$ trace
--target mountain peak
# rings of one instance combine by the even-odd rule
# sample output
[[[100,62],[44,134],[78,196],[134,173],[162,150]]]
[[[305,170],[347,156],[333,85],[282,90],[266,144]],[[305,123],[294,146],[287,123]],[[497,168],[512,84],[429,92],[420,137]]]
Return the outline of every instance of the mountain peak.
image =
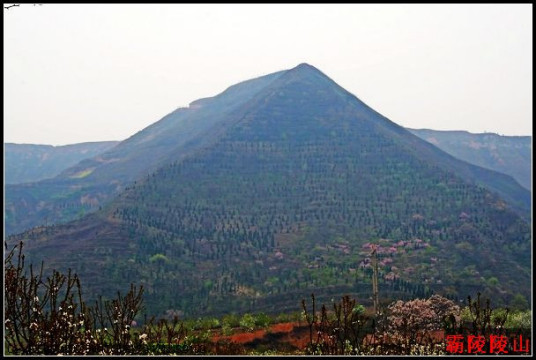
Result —
[[[325,298],[356,291],[355,280],[363,281],[368,276],[360,266],[355,273],[345,270],[354,267],[365,242],[377,239],[386,248],[402,240],[413,249],[411,263],[404,254],[391,253],[392,265],[401,270],[395,274],[408,283],[409,296],[425,292],[421,285],[426,278],[428,289],[442,292],[445,283],[460,283],[452,295],[463,296],[473,291],[475,282],[459,274],[470,264],[478,272],[508,285],[509,291],[497,298],[505,302],[517,292],[529,299],[531,229],[530,224],[531,193],[508,177],[455,159],[375,112],[310,64],[303,65],[231,86],[225,92],[197,104],[195,109],[173,113],[101,156],[70,169],[64,178],[52,179],[38,185],[5,187],[5,233],[15,234],[16,228],[33,230],[5,239],[9,245],[26,238],[28,262],[46,260],[45,270],[70,268],[89,282],[85,293],[112,297],[121,283],[141,283],[152,290],[146,294],[147,313],[160,314],[179,308],[187,317],[211,316],[240,311],[276,312],[296,307],[295,300],[312,291]],[[77,217],[81,211],[96,211],[69,223],[48,227],[39,226],[55,217]],[[426,243],[445,267],[440,269],[431,263]],[[495,247],[499,252],[479,253],[480,248]],[[386,294],[386,298],[400,296],[400,289]],[[424,264],[408,274],[407,268],[413,264]],[[170,284],[181,297],[170,294]],[[93,263],[99,263],[99,271],[93,271]],[[503,269],[491,266],[499,261]],[[463,247],[451,245],[461,240]],[[489,294],[496,290],[486,287]]]
[[[313,69],[318,71],[315,67],[309,64],[304,62],[305,63],[301,63],[297,65],[294,69]]]
[[[287,73],[292,73],[299,74],[307,76],[317,75],[321,75],[323,77],[328,77],[324,74],[320,71],[320,70],[313,66],[309,64],[305,63],[300,63],[300,64],[293,68],[288,70]]]

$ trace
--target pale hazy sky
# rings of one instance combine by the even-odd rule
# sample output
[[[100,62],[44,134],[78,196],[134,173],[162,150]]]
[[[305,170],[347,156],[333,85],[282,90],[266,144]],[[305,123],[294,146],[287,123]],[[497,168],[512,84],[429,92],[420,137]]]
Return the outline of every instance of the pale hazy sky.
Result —
[[[393,121],[405,127],[478,132],[493,132],[505,135],[532,135],[532,4],[502,5],[298,5],[207,5],[191,4],[129,5],[83,4],[34,6],[30,4],[4,10],[4,142],[62,145],[88,141],[123,140],[158,120],[168,113],[197,99],[216,95],[234,83],[292,67],[304,62],[313,65],[370,106]]]

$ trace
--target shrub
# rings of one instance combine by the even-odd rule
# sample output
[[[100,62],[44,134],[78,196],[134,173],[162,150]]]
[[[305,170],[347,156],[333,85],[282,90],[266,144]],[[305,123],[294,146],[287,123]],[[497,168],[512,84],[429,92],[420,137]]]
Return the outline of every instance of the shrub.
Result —
[[[171,322],[163,318],[155,323],[154,317],[142,327],[141,332],[132,332],[131,327],[137,315],[143,307],[143,288],[132,285],[124,297],[118,292],[116,299],[103,301],[101,296],[92,308],[83,301],[79,277],[70,271],[65,275],[55,270],[44,280],[42,264],[39,273],[34,272],[32,264],[27,274],[22,249],[24,243],[20,242],[6,257],[4,262],[5,272],[5,332],[4,341],[7,354],[16,355],[58,355],[62,354],[75,355],[196,354],[203,354],[209,352],[206,340],[196,336],[188,337],[183,323],[176,316]],[[14,255],[18,246],[18,256]]]
[[[319,355],[325,354],[334,355],[340,355],[359,354],[362,350],[362,345],[365,334],[364,330],[371,319],[364,315],[363,307],[356,304],[356,300],[350,299],[350,296],[344,296],[341,301],[333,304],[333,313],[329,314],[325,305],[323,305],[319,315],[316,311],[316,303],[314,295],[312,293],[312,312],[308,311],[305,300],[302,300],[303,316],[309,327],[309,335],[310,341],[305,353]]]
[[[245,313],[241,318],[239,323],[242,328],[247,331],[253,331],[253,330],[255,327],[255,320],[256,320],[254,316],[248,313]]]
[[[532,313],[529,309],[525,311],[518,311],[510,313],[504,325],[507,329],[511,329],[515,331],[525,332],[529,332],[532,328]]]
[[[260,313],[255,316],[255,326],[263,328],[265,328],[271,324],[272,322],[271,317],[263,313]]]
[[[438,295],[434,295],[427,299],[416,299],[404,302],[400,301],[395,302],[388,306],[388,311],[386,331],[407,349],[418,343],[432,343],[435,341],[428,337],[431,331],[443,329],[447,326],[456,326],[460,320],[460,308],[450,300]]]
[[[228,314],[223,317],[221,321],[222,331],[223,335],[227,336],[232,334],[232,331],[234,327],[236,327],[240,326],[240,318],[235,314]]]
[[[5,259],[5,345],[8,353],[18,355],[41,354],[125,354],[130,352],[133,346],[129,330],[132,322],[142,307],[143,288],[137,289],[132,285],[126,296],[122,297],[119,292],[116,299],[104,302],[100,299],[94,308],[87,306],[83,300],[79,277],[69,270],[67,276],[55,270],[43,281],[43,264],[38,274],[34,272],[32,264],[28,275],[25,266],[24,256],[22,252],[23,242],[14,247]],[[19,251],[15,261],[15,251],[18,246]]]

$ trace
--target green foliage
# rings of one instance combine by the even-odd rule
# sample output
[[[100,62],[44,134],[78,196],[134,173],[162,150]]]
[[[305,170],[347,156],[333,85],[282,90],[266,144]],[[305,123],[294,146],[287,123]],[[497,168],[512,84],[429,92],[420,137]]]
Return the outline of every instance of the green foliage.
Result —
[[[222,333],[225,335],[231,335],[233,330],[233,328],[240,326],[240,318],[238,315],[234,314],[226,314],[228,315],[224,315],[221,321],[222,327]]]
[[[390,305],[387,313],[371,317],[363,306],[346,295],[339,302],[333,301],[333,309],[329,310],[324,304],[318,312],[313,294],[311,310],[302,299],[302,318],[309,328],[309,345],[304,349],[281,350],[258,340],[254,349],[235,343],[223,341],[213,342],[211,330],[222,324],[222,331],[240,325],[242,331],[251,331],[257,327],[266,327],[272,319],[264,313],[227,314],[220,320],[213,318],[202,318],[182,322],[177,315],[172,320],[151,318],[138,328],[134,320],[143,307],[142,288],[138,289],[133,285],[125,297],[118,293],[115,299],[97,302],[94,307],[87,306],[83,300],[79,277],[70,273],[64,275],[56,271],[44,281],[43,272],[35,274],[31,265],[28,275],[21,244],[16,258],[14,248],[5,258],[5,342],[7,354],[14,355],[259,355],[303,354],[348,355],[420,355],[445,354],[444,340],[426,336],[428,330],[435,330],[441,324],[448,334],[496,334],[529,336],[531,328],[531,311],[509,313],[508,309],[492,309],[488,299],[484,308],[478,295],[476,301],[468,297],[468,305],[462,313],[462,320],[470,322],[470,327],[456,319],[460,309],[451,301],[436,294],[425,300],[398,301]],[[289,320],[296,315],[288,314],[277,318]],[[509,344],[508,352],[515,352]]]
[[[499,280],[495,277],[491,277],[489,278],[488,278],[486,282],[487,282],[488,286],[493,287],[497,287],[495,286],[499,285]]]
[[[482,303],[480,292],[475,300],[468,296],[468,304],[461,312],[461,321],[459,325],[447,327],[447,334],[470,336],[468,335],[476,336],[481,335],[487,339],[491,336],[505,336],[510,339],[505,348],[508,354],[524,354],[519,348],[515,348],[512,338],[516,338],[520,336],[524,338],[530,338],[531,334],[531,311],[511,311],[507,308],[492,308],[490,298],[485,300],[485,304]],[[484,353],[489,353],[490,349],[490,345],[487,341],[483,348]],[[467,349],[464,349],[463,355],[467,354]]]
[[[254,316],[248,313],[245,313],[240,319],[239,323],[241,327],[247,331],[253,331],[253,330],[255,327],[255,320],[256,320]]]
[[[211,317],[204,317],[202,318],[192,319],[184,321],[186,327],[191,330],[195,331],[200,330],[208,330],[213,329],[220,328],[222,325],[219,319]]]
[[[363,305],[359,304],[352,309],[352,313],[355,314],[360,315],[364,313],[365,311],[365,307]]]
[[[295,300],[314,290],[320,297],[337,297],[347,293],[363,295],[370,293],[371,270],[358,265],[369,256],[363,244],[383,238],[392,247],[399,242],[405,243],[380,259],[380,292],[387,297],[427,297],[446,288],[451,299],[458,298],[481,288],[481,278],[497,277],[499,288],[497,298],[507,304],[516,292],[529,299],[531,224],[497,195],[474,183],[508,181],[453,160],[371,111],[318,72],[303,78],[290,76],[276,86],[284,88],[285,97],[264,87],[275,78],[254,81],[250,85],[199,103],[196,111],[180,111],[131,139],[113,152],[119,160],[108,166],[119,170],[113,174],[99,167],[74,187],[69,181],[54,188],[18,188],[9,196],[55,216],[77,212],[79,199],[87,192],[102,194],[102,201],[136,170],[144,174],[101,211],[71,224],[35,229],[23,235],[33,245],[30,254],[35,259],[46,258],[50,267],[65,270],[70,267],[87,278],[88,293],[112,296],[118,283],[140,282],[145,284],[147,312],[161,314],[170,309],[180,309],[186,317],[217,316],[236,311],[275,313],[294,307]],[[6,204],[9,219],[38,216],[32,212],[10,213],[18,206]],[[42,208],[36,198],[66,193],[60,205],[47,197]],[[250,94],[250,86],[269,93],[262,101]],[[61,252],[67,233],[77,237]],[[235,100],[247,105],[247,113],[239,112]],[[107,185],[86,184],[92,179]],[[88,204],[87,213],[95,208]]]
[[[532,314],[531,310],[527,310],[523,311],[517,311],[510,313],[506,322],[504,326],[509,329],[518,329],[523,331],[528,332],[532,329]]]
[[[514,295],[514,297],[511,302],[511,306],[510,307],[514,310],[525,310],[530,308],[530,305],[525,296],[519,293],[518,293]]]
[[[169,259],[163,254],[162,254],[159,253],[154,255],[149,258],[149,262],[154,263],[169,263]]]

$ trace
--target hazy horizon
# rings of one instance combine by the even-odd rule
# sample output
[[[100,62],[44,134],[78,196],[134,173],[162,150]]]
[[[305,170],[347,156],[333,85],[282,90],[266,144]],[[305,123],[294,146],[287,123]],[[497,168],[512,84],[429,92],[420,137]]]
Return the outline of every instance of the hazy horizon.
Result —
[[[62,145],[87,142],[124,140],[178,108],[186,106],[197,99],[216,95],[235,83],[293,67],[303,62],[313,65],[368,105],[394,122],[407,128],[492,133],[511,136],[532,136],[532,14],[530,4],[500,5],[443,5],[279,4],[220,5],[214,4],[45,4],[41,6],[23,5],[4,11],[4,143]]]
[[[4,144],[27,145],[34,145],[49,146],[58,147],[69,146],[87,143],[110,142],[121,142],[129,138],[130,136],[124,139],[112,140],[106,140],[98,141],[100,140],[88,141],[84,141],[75,143],[71,143],[55,145],[50,144],[28,143],[19,143],[7,141],[4,141]],[[428,130],[433,131],[456,132],[466,132],[473,135],[479,135],[490,134],[499,136],[504,137],[532,137],[532,134],[526,135],[503,135],[492,132],[473,133],[469,131],[463,130],[440,130],[425,128],[411,128],[405,127],[406,129],[411,130]]]

